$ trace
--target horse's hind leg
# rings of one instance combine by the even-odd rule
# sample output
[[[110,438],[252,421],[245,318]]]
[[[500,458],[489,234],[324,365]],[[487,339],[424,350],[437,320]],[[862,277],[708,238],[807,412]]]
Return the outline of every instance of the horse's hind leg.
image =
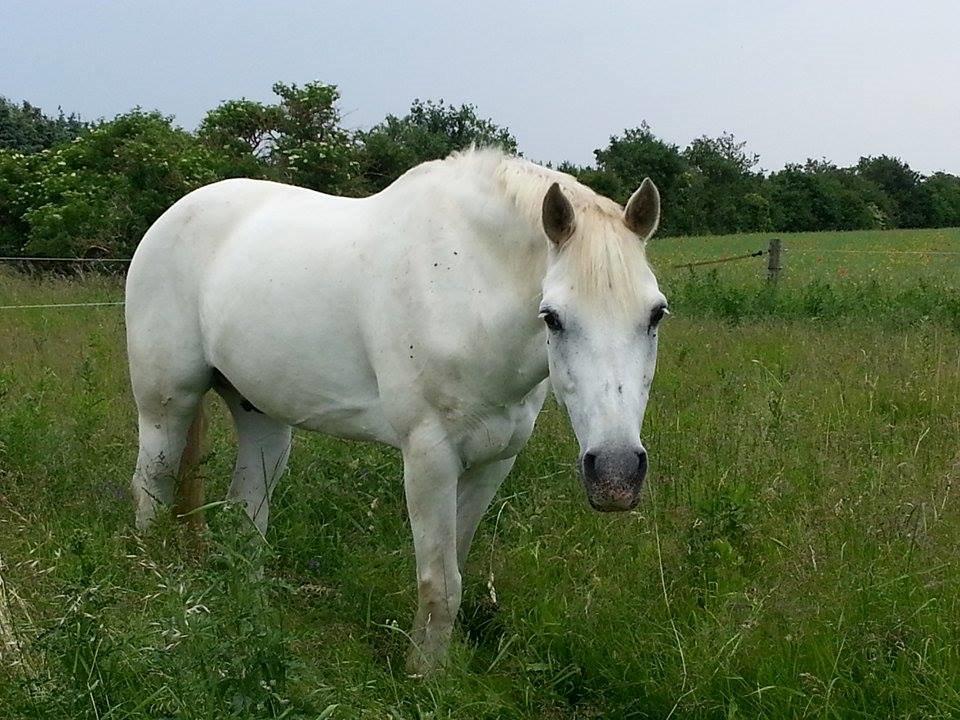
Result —
[[[234,474],[228,495],[230,499],[243,502],[248,515],[261,534],[265,534],[268,526],[270,497],[278,480],[286,468],[291,442],[291,427],[266,416],[244,399],[233,387],[226,384],[216,384],[216,389],[227,404],[235,424],[238,443],[238,451]]]
[[[138,411],[139,433],[139,454],[132,482],[138,528],[144,529],[153,521],[160,505],[173,505],[177,476],[190,428],[205,393],[210,387],[211,373],[197,342],[191,342],[191,336],[171,313],[160,321],[148,316],[149,326],[138,316],[127,318],[128,341],[127,345],[132,388]]]
[[[144,529],[154,520],[159,506],[169,506],[173,504],[176,478],[191,424],[199,408],[203,393],[201,389],[190,390],[178,389],[164,393],[150,392],[137,394],[139,422],[139,450],[137,464],[132,483],[136,507],[137,528]]]

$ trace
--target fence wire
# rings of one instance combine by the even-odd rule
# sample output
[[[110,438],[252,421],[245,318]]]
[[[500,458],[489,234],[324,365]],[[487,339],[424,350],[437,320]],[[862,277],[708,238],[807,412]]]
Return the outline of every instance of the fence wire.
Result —
[[[898,255],[898,254],[907,255],[960,255],[960,251],[938,250],[893,250],[871,249],[826,249],[804,248],[792,248],[788,251],[792,254],[871,254]]]
[[[122,301],[112,301],[110,302],[70,303],[46,304],[10,305],[0,305],[0,310],[9,310],[22,309],[20,310],[33,309],[68,308],[119,306],[126,304]]]
[[[942,250],[893,250],[871,249],[821,249],[801,248],[782,249],[791,254],[873,254],[896,255],[960,255],[960,251]],[[21,263],[107,263],[127,264],[131,262],[130,258],[105,257],[101,258],[0,256],[0,262]],[[103,302],[8,305],[0,305],[0,310],[19,310],[104,307],[125,305],[123,301]],[[765,248],[750,253],[707,260],[673,264],[670,268],[691,268],[726,263],[768,255],[770,251]]]
[[[689,268],[714,264],[718,264],[756,257],[761,257],[769,251],[760,249],[754,252],[740,255],[710,260],[687,263],[683,263],[671,265],[672,268]]]
[[[131,262],[131,258],[82,258],[60,257],[30,257],[8,256],[0,256],[0,261],[7,262],[66,262],[89,263],[127,263]]]

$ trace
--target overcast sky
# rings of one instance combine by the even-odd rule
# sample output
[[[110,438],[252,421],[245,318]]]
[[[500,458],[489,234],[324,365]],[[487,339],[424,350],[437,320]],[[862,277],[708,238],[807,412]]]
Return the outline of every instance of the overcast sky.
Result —
[[[274,0],[267,2],[184,0],[128,1],[0,0],[0,95],[55,111],[58,105],[89,118],[110,117],[137,105],[175,115],[180,124],[193,130],[206,110],[227,98],[272,99],[271,83],[320,80],[340,85],[346,126],[368,128],[388,113],[403,114],[415,97],[475,103],[481,114],[511,128],[527,158],[587,163],[612,134],[647,120],[657,134],[684,147],[693,137],[731,131],[761,157],[761,166],[769,171],[814,156],[847,165],[868,154],[896,154],[924,173],[941,169],[960,174],[960,3],[955,0],[757,0],[530,2],[491,0],[472,2],[405,1],[401,2]]]

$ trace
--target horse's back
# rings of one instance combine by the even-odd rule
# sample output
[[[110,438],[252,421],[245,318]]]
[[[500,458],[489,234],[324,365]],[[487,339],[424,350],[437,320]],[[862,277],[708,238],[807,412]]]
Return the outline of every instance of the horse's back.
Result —
[[[203,269],[205,265],[196,263],[210,256],[227,241],[233,231],[265,206],[286,198],[300,198],[308,196],[325,197],[320,194],[301,188],[267,181],[247,179],[229,179],[205,186],[191,192],[179,200],[160,216],[147,231],[134,254],[128,277],[141,280],[141,275],[154,275],[163,268],[176,266],[177,273],[192,275],[194,271]],[[137,287],[128,285],[128,291]]]
[[[127,276],[126,297],[128,322],[149,311],[148,307],[160,305],[173,298],[180,307],[198,303],[201,287],[219,263],[229,260],[231,246],[243,241],[245,228],[253,224],[263,225],[257,218],[265,217],[276,226],[293,213],[284,211],[285,207],[308,207],[321,214],[344,203],[348,200],[285,184],[253,179],[229,179],[202,187],[186,195],[169,208],[147,231],[134,254]],[[272,229],[268,226],[255,230],[258,241],[268,243],[285,234],[281,228]],[[263,247],[257,251],[268,253],[270,248]]]

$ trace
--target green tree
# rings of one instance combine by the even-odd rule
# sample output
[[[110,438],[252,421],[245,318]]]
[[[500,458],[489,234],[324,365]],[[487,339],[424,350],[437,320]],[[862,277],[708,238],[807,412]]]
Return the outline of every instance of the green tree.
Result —
[[[821,219],[816,211],[823,201],[822,189],[816,177],[805,172],[802,166],[797,164],[788,164],[780,171],[771,174],[764,186],[765,196],[769,198],[772,210],[772,222],[774,230],[786,232],[797,232],[823,229]]]
[[[910,168],[908,164],[895,157],[882,155],[875,157],[862,157],[857,165],[857,171],[860,176],[872,182],[882,190],[891,203],[890,221],[893,226],[907,228],[928,226],[930,219],[929,197],[921,188],[922,176]]]
[[[684,217],[679,229],[686,234],[727,233],[769,229],[771,224],[768,203],[760,192],[763,181],[762,174],[753,170],[759,161],[759,156],[746,150],[746,143],[738,140],[728,132],[717,138],[702,137],[694,140],[682,153],[689,169],[683,200]]]
[[[872,229],[885,227],[889,221],[890,203],[883,191],[871,181],[861,176],[852,168],[840,168],[826,160],[808,160],[804,165],[790,164],[780,171],[772,174],[765,183],[764,192],[770,201],[772,212],[773,228],[780,231],[806,231]]]
[[[303,87],[277,82],[272,89],[280,98],[280,119],[278,131],[270,156],[285,177],[295,184],[329,193],[344,194],[354,190],[354,179],[357,173],[354,141],[351,134],[341,127],[341,115],[337,105],[340,95],[337,86],[318,82],[307,83]]]
[[[224,162],[219,173],[226,177],[240,176],[269,178],[335,194],[349,194],[356,191],[356,148],[352,135],[341,126],[341,116],[337,105],[340,96],[337,86],[311,81],[301,87],[295,84],[276,83],[272,89],[279,99],[276,104],[266,104],[245,99],[227,101],[207,113],[197,133],[207,146],[215,149]]]
[[[610,171],[599,170],[591,166],[580,166],[567,162],[562,162],[557,166],[557,170],[574,176],[580,182],[588,186],[596,192],[609,198],[618,199],[625,195],[629,198],[629,192],[624,189],[623,183],[619,177]]]
[[[478,115],[477,110],[473,105],[465,104],[459,107],[439,101],[415,99],[405,117],[390,115],[368,131],[358,133],[360,168],[367,191],[376,192],[386,187],[409,169],[425,161],[444,158],[452,152],[470,147],[498,146],[508,153],[517,153],[517,142],[508,129]]]
[[[929,211],[928,224],[933,227],[955,227],[960,226],[960,177],[948,173],[938,172],[924,179],[922,186],[923,193],[927,194]]]
[[[25,101],[18,105],[0,95],[0,149],[7,149],[24,153],[34,153],[62,142],[71,140],[76,137],[88,127],[87,123],[82,122],[76,114],[65,115],[60,109],[56,118],[48,117],[38,108]]]
[[[269,158],[278,137],[282,116],[281,107],[244,99],[226,101],[206,114],[198,129],[198,137],[208,146],[217,150],[225,163],[221,173],[226,177],[270,177]]]
[[[687,181],[687,164],[678,147],[655,136],[648,124],[644,120],[639,127],[624,130],[621,136],[612,135],[606,148],[594,150],[597,166],[595,171],[581,173],[581,179],[599,192],[617,190],[609,197],[623,204],[629,199],[630,194],[638,188],[644,177],[650,176],[660,191],[662,208],[661,231],[669,235],[683,225],[682,197]]]

